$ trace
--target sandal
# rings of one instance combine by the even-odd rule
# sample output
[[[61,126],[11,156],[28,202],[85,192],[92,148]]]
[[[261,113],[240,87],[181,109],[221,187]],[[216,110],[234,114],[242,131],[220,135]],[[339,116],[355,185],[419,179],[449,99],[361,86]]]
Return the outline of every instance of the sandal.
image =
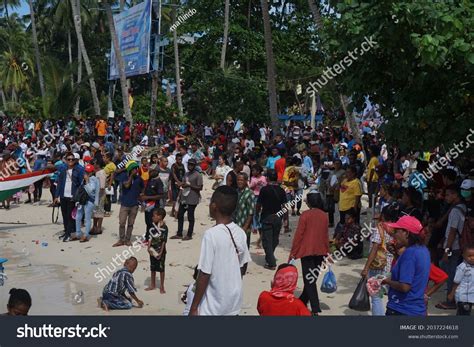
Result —
[[[456,304],[454,302],[450,302],[446,301],[445,302],[441,302],[435,305],[436,308],[444,310],[453,310],[457,308]]]

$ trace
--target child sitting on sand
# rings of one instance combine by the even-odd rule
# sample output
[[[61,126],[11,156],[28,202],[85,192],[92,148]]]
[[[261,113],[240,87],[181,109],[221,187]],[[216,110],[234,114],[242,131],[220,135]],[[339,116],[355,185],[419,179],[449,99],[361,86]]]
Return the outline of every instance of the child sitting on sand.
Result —
[[[144,290],[154,290],[156,287],[156,272],[160,272],[160,293],[162,294],[166,293],[164,285],[165,274],[166,245],[168,234],[168,228],[164,221],[167,212],[162,208],[155,208],[152,212],[152,219],[153,227],[149,230],[150,234],[150,240],[148,248],[148,251],[150,255],[150,263],[151,277],[150,286]]]

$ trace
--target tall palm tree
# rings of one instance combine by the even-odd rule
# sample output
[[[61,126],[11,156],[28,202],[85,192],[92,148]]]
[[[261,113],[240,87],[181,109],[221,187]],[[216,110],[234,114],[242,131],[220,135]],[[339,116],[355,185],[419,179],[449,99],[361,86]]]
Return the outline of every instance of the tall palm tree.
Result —
[[[5,17],[7,18],[7,21],[9,18],[9,14],[8,7],[13,7],[15,8],[20,6],[20,0],[2,0],[1,7],[2,11],[6,12],[5,13]]]
[[[105,8],[109,24],[110,33],[112,38],[113,46],[118,65],[122,95],[124,116],[129,122],[133,122],[129,103],[129,95],[127,86],[127,82],[125,72],[125,64],[120,49],[119,42],[115,27],[111,6],[108,0],[104,0],[103,4]]]
[[[101,114],[97,91],[92,69],[87,51],[84,42],[82,34],[82,27],[81,25],[82,21],[80,13],[80,0],[70,0],[70,2],[74,20],[74,25],[78,42],[79,50],[81,53],[87,73],[89,78],[89,82],[92,96],[95,115],[98,116]]]
[[[41,65],[40,51],[39,49],[38,38],[36,28],[35,13],[33,4],[33,0],[29,0],[31,23],[33,39],[34,50],[37,70],[39,80],[41,96],[44,103],[46,94],[44,78]]]
[[[225,63],[226,53],[228,37],[229,25],[230,4],[230,0],[225,0],[224,22],[224,27],[223,40],[221,52],[220,68],[224,71]]]
[[[18,93],[24,90],[29,91],[29,82],[33,73],[33,69],[25,69],[25,66],[32,66],[32,62],[26,51],[13,51],[12,48],[9,48],[0,55],[0,79],[2,82],[6,92],[10,92],[12,102],[17,102]]]
[[[261,0],[262,15],[264,27],[264,36],[266,53],[267,67],[267,84],[269,96],[270,115],[271,119],[272,127],[274,137],[279,131],[279,125],[277,115],[278,111],[277,106],[276,76],[275,71],[275,63],[273,51],[272,40],[272,35],[268,4],[266,0]]]

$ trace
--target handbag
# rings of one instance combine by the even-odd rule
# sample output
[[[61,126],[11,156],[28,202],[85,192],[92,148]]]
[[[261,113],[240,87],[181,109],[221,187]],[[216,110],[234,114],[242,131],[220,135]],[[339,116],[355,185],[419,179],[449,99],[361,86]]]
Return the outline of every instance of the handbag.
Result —
[[[385,232],[381,224],[380,223],[377,225],[377,229],[381,237],[381,241],[382,241],[381,245],[378,247],[376,255],[374,259],[370,265],[370,269],[375,270],[379,270],[384,269],[387,263],[387,251],[385,241]]]
[[[366,286],[367,284],[367,280],[366,278],[362,278],[359,282],[353,295],[350,300],[349,304],[349,308],[350,308],[357,311],[369,311],[370,309],[370,301],[368,291]]]

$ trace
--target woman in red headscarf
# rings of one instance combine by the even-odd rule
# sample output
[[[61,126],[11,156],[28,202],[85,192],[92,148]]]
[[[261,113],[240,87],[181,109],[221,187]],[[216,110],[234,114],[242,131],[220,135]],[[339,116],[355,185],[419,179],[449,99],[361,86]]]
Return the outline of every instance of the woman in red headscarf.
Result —
[[[299,299],[294,296],[294,292],[297,286],[298,274],[296,267],[289,264],[283,264],[278,267],[272,282],[272,287],[270,291],[264,291],[260,294],[257,307],[258,311],[261,316],[311,316],[310,312],[300,299]]]

